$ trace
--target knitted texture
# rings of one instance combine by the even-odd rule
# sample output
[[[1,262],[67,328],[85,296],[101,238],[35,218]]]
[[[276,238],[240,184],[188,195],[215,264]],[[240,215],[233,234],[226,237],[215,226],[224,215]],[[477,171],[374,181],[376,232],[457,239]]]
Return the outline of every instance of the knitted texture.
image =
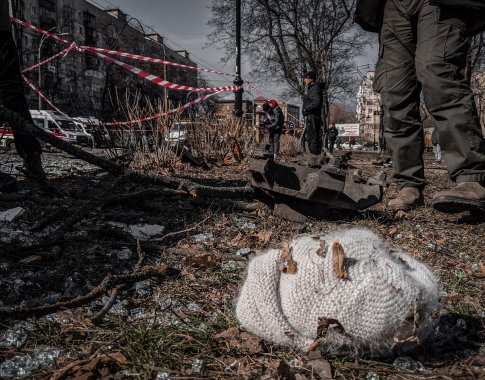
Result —
[[[438,281],[428,268],[405,253],[391,250],[387,244],[370,231],[361,229],[348,229],[321,237],[309,236],[299,236],[289,243],[291,254],[297,266],[296,272],[284,271],[281,263],[284,249],[272,249],[256,257],[249,263],[247,276],[237,303],[236,314],[242,328],[275,343],[294,347],[306,351],[317,342],[323,351],[378,355],[388,354],[395,347],[409,347],[421,342],[430,333],[437,322],[440,308]],[[334,271],[333,246],[335,242],[341,243],[344,253],[344,267],[347,277],[337,276]],[[331,319],[337,320],[343,329],[321,326]]]

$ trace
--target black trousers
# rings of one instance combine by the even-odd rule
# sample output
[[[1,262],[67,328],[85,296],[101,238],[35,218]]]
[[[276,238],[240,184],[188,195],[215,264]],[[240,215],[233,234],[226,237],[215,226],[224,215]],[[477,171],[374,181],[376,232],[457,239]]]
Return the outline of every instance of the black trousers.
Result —
[[[309,150],[311,154],[317,155],[321,153],[322,145],[322,137],[321,130],[322,122],[321,118],[315,115],[307,115],[307,125],[305,135]]]
[[[380,35],[380,57],[375,74],[374,88],[382,97],[384,111],[385,143],[392,153],[395,181],[401,187],[421,187],[425,185],[423,154],[424,148],[424,136],[420,113],[420,97],[422,93],[428,109],[435,120],[441,146],[449,175],[454,182],[469,182],[485,181],[485,140],[482,134],[473,93],[465,75],[466,63],[470,40],[467,36],[467,23],[458,12],[453,12],[448,9],[429,5],[428,0],[388,0],[386,3],[382,29]]]
[[[29,122],[33,124],[26,99],[24,94],[19,62],[16,48],[11,31],[0,31],[0,104],[10,110],[18,113]],[[12,125],[11,127],[13,132],[15,143],[18,153],[22,156],[33,153],[41,153],[42,149],[39,143],[31,131],[26,126],[20,125]]]

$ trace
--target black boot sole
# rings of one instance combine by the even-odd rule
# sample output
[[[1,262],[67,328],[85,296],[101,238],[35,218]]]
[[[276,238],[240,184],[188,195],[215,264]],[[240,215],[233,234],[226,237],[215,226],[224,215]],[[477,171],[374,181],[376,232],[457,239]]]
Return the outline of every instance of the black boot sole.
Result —
[[[485,201],[481,201],[469,200],[463,198],[443,196],[444,197],[439,197],[433,200],[432,207],[436,210],[444,213],[448,213],[452,214],[457,213],[461,213],[467,211],[473,214],[481,214],[485,213]]]

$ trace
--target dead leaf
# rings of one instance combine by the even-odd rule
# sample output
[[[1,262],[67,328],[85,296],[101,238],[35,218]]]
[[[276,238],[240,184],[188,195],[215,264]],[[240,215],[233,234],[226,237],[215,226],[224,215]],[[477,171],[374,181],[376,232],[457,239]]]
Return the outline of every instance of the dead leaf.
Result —
[[[450,305],[450,304],[454,304],[460,301],[461,300],[461,296],[457,293],[453,293],[444,298],[444,303]]]
[[[278,269],[282,272],[286,274],[292,274],[296,273],[297,269],[297,262],[293,260],[292,253],[292,249],[286,241],[282,245],[280,260],[278,263]]]
[[[126,357],[120,353],[112,353],[108,354],[104,354],[100,355],[94,354],[87,359],[74,361],[52,374],[51,380],[59,380],[68,377],[74,379],[87,379],[100,378],[98,369],[101,369],[103,365],[111,362],[115,362],[118,364],[125,365],[129,362]]]
[[[480,260],[478,264],[481,271],[484,276],[485,274],[485,262],[484,260]]]
[[[323,338],[327,333],[329,329],[332,325],[336,326],[332,327],[336,332],[341,333],[345,333],[345,330],[339,321],[335,319],[331,318],[322,317],[320,318],[319,319],[319,324],[317,330],[317,338]]]
[[[339,242],[334,242],[332,249],[333,272],[336,277],[340,279],[347,279],[348,275],[345,269],[345,255],[344,250],[342,246]]]
[[[320,339],[318,338],[314,340],[307,350],[308,353],[312,352],[316,350],[320,344]]]
[[[273,232],[269,230],[270,231],[261,231],[256,234],[257,237],[262,244],[264,244],[268,243],[273,233]]]
[[[199,253],[199,254],[187,256],[183,258],[183,264],[189,266],[193,266],[201,268],[209,268],[213,266],[213,264],[219,261],[217,257],[216,258],[213,254],[207,253]]]
[[[180,271],[181,276],[189,280],[194,282],[196,281],[196,277],[194,273],[187,268],[183,268],[181,272]]]
[[[236,327],[233,327],[213,336],[214,339],[220,340],[224,340],[227,344],[227,350],[228,352],[235,349],[239,351],[244,353],[253,354],[260,353],[262,350],[261,342],[262,344],[262,339],[250,333],[242,332]]]
[[[323,358],[320,352],[310,352],[308,363],[321,380],[328,380],[333,379],[332,374],[332,369],[331,365],[328,361]]]
[[[316,254],[321,257],[325,257],[326,255],[326,242],[321,240],[319,248],[317,249]]]
[[[436,244],[441,246],[445,244],[445,239],[437,239],[436,242]]]
[[[387,232],[390,237],[392,238],[397,234],[398,230],[398,228],[396,227],[391,228],[388,232]]]

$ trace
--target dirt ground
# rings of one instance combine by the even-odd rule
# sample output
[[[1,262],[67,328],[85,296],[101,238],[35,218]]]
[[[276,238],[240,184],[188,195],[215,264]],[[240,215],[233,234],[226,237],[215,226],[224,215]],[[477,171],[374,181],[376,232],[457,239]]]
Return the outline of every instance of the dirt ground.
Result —
[[[444,165],[435,165],[432,155],[426,155],[426,175],[429,181],[425,191],[425,206],[399,219],[384,210],[384,202],[360,213],[333,212],[328,220],[296,223],[276,218],[263,204],[251,211],[245,206],[230,200],[213,200],[193,196],[154,184],[137,184],[122,182],[89,165],[60,153],[46,153],[46,168],[56,191],[44,195],[20,177],[19,192],[0,196],[0,212],[20,206],[24,211],[12,221],[0,221],[0,378],[21,377],[39,379],[118,379],[247,378],[324,379],[328,375],[336,379],[485,379],[485,216],[439,214],[429,206],[434,192],[451,187]],[[427,343],[412,354],[372,359],[336,356],[314,357],[273,345],[238,329],[233,310],[249,257],[302,233],[322,233],[351,226],[366,227],[430,266],[442,282],[444,308],[440,323]],[[173,175],[214,186],[242,186],[247,184],[245,163],[204,171],[187,166]],[[369,174],[383,169],[390,177],[391,168],[372,165],[373,153],[356,152],[351,163]],[[19,164],[12,152],[1,152],[0,159],[1,170],[8,171]],[[148,225],[158,233],[150,237],[139,231]],[[386,192],[386,198],[397,190],[391,185]],[[54,313],[47,305],[63,306]],[[99,311],[111,306],[106,313]]]

